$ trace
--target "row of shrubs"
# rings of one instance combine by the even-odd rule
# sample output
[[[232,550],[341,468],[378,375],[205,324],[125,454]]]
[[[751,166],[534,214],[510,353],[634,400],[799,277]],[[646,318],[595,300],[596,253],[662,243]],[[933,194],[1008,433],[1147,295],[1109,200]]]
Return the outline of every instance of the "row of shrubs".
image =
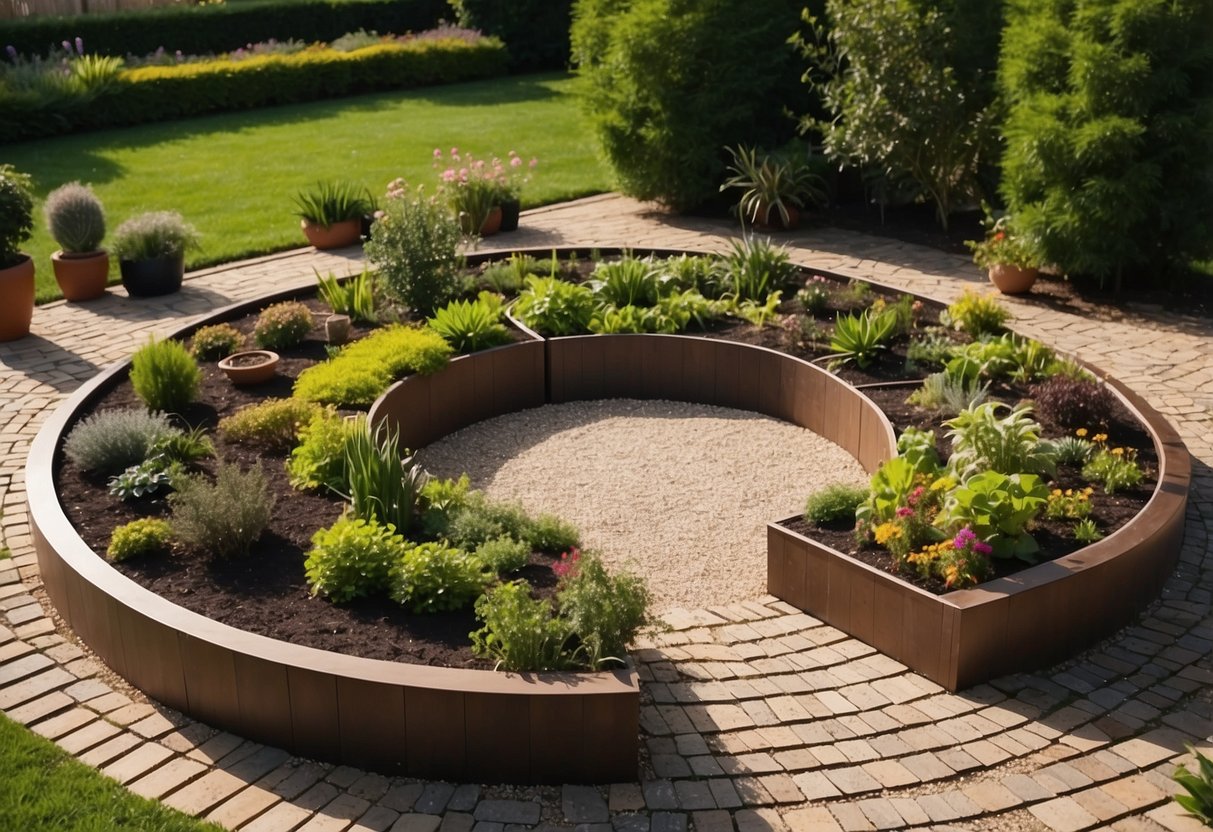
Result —
[[[420,31],[434,27],[450,10],[445,0],[348,0],[338,3],[327,0],[304,0],[292,3],[180,4],[158,9],[65,17],[42,16],[0,21],[0,42],[25,55],[41,55],[65,42],[81,38],[91,53],[119,57],[129,54],[151,53],[161,48],[195,54],[224,53],[250,43],[273,40],[300,40],[308,43],[327,42],[357,29],[391,32]]]
[[[172,66],[149,66],[125,71],[111,64],[100,78],[93,73],[50,98],[41,90],[18,91],[0,85],[0,142],[18,141],[75,130],[119,126],[195,115],[328,98],[375,90],[396,89],[491,77],[505,70],[505,47],[496,39],[482,37],[473,42],[455,37],[438,39],[422,38],[401,42],[379,44],[350,52],[315,47],[295,54],[273,54],[233,61],[225,59]],[[84,56],[71,63],[100,64]]]

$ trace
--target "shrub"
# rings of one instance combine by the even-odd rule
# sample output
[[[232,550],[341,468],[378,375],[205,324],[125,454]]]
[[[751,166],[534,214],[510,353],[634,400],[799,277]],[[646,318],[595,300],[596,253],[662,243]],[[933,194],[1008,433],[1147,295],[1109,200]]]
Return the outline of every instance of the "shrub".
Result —
[[[267,349],[281,349],[295,346],[302,342],[313,327],[313,317],[308,307],[299,302],[288,301],[274,304],[266,308],[259,314],[253,330],[253,338],[258,346]]]
[[[452,515],[463,507],[469,501],[470,483],[468,475],[464,474],[457,479],[442,479],[431,477],[422,487],[420,494],[420,502],[422,506],[421,524],[423,533],[431,537],[446,537]]]
[[[473,654],[495,660],[497,669],[516,672],[526,672],[574,669],[579,663],[572,643],[574,635],[568,622],[556,616],[550,603],[545,600],[530,598],[527,584],[521,580],[495,586],[475,601],[475,614],[484,626],[470,634]]]
[[[329,527],[315,532],[304,564],[307,580],[313,596],[322,595],[335,603],[343,603],[352,599],[386,591],[392,571],[406,550],[406,543],[392,528],[364,518],[342,517]]]
[[[193,334],[191,350],[194,356],[200,360],[218,360],[239,350],[244,341],[244,336],[230,324],[222,323],[213,325],[201,327]]]
[[[985,334],[997,334],[1001,332],[1005,323],[1010,318],[1010,313],[997,299],[993,294],[982,295],[966,289],[958,300],[946,308],[946,319],[954,329],[964,332],[975,338]]]
[[[714,197],[725,166],[724,146],[740,143],[777,145],[792,134],[790,122],[782,115],[785,105],[797,107],[799,68],[786,37],[796,27],[799,4],[776,0],[712,0],[706,3],[683,0],[577,0],[571,34],[573,58],[581,78],[581,101],[623,193],[682,211]]]
[[[192,402],[197,393],[201,378],[201,373],[196,360],[181,342],[172,339],[158,340],[153,339],[134,353],[131,365],[130,380],[136,394],[150,410],[172,412],[179,411]]]
[[[542,514],[532,520],[527,531],[526,542],[537,551],[552,553],[559,553],[577,546],[580,541],[580,534],[576,527],[561,518],[551,514]]]
[[[564,70],[568,64],[570,47],[569,38],[573,0],[515,0],[506,6],[497,0],[449,0],[459,25],[476,29],[500,38],[509,47],[510,65],[514,71]]]
[[[585,286],[569,283],[558,278],[529,276],[526,280],[526,288],[519,294],[513,311],[525,325],[546,336],[585,334],[595,309],[595,300],[592,290]]]
[[[305,369],[295,381],[293,396],[309,401],[347,407],[367,407],[398,378],[413,372],[428,374],[444,368],[452,351],[441,336],[432,331],[397,325],[379,330],[345,347],[332,359]]]
[[[952,453],[948,461],[948,469],[964,480],[977,472],[993,470],[1006,475],[1024,472],[1052,474],[1055,469],[1056,457],[1051,442],[1039,440],[1040,425],[1031,418],[1032,407],[1025,403],[1014,407],[998,402],[987,402],[963,411],[945,424],[950,429],[948,435],[952,443]],[[1005,417],[998,416],[999,411],[1008,411]]]
[[[560,616],[566,619],[578,639],[589,667],[596,669],[607,663],[624,664],[627,647],[635,638],[640,628],[648,622],[649,592],[642,578],[626,573],[610,575],[599,558],[587,552],[579,558],[573,571],[562,579],[557,598]]]
[[[207,551],[220,558],[246,555],[270,522],[273,504],[265,476],[258,464],[243,472],[236,464],[220,462],[216,468],[215,478],[212,483],[200,474],[183,475],[174,481],[175,492],[169,496],[172,529],[178,539],[195,549]]]
[[[285,453],[296,445],[298,434],[321,412],[321,408],[314,403],[294,398],[285,399],[269,398],[257,403],[245,406],[233,414],[220,420],[217,431],[229,441],[254,444],[274,453]]]
[[[1087,426],[1106,425],[1115,408],[1116,400],[1106,386],[1093,380],[1072,378],[1058,375],[1032,387],[1031,396],[1039,413],[1047,420],[1066,428],[1077,428]]]
[[[428,326],[440,335],[459,353],[469,353],[501,344],[509,340],[509,333],[499,321],[502,310],[500,297],[484,291],[475,302],[457,300],[438,310],[428,321]]]
[[[881,351],[887,348],[889,341],[893,338],[897,319],[887,314],[874,314],[870,309],[857,316],[850,314],[838,315],[835,320],[835,326],[830,345],[831,352],[835,353],[837,364],[853,361],[861,368],[868,367]]]
[[[122,525],[114,529],[105,555],[110,562],[119,562],[132,557],[164,552],[170,548],[173,534],[171,525],[167,521],[157,518],[142,518]]]
[[[60,186],[48,194],[43,208],[46,221],[51,235],[65,253],[88,253],[98,250],[105,235],[105,217],[101,203],[89,186],[73,181]]]
[[[19,251],[21,244],[31,236],[33,229],[33,185],[30,176],[22,173],[9,164],[0,164],[0,268],[8,268],[21,262],[22,256]]]
[[[468,550],[473,550],[489,540],[505,536],[530,544],[532,535],[532,522],[519,504],[492,501],[479,491],[467,496],[462,506],[452,514],[447,531],[447,536],[453,544]]]
[[[662,264],[662,269],[669,283],[681,290],[694,290],[707,298],[718,299],[728,291],[728,277],[723,260],[719,256],[709,255],[692,255],[685,254],[666,259]]]
[[[178,256],[198,245],[199,234],[179,213],[168,211],[154,211],[133,216],[120,224],[111,236],[110,251],[117,259],[135,261]]]
[[[432,542],[419,544],[407,550],[395,565],[391,574],[391,598],[414,612],[425,613],[461,609],[469,604],[482,593],[492,577],[481,560],[472,554],[437,543]]]
[[[515,572],[527,565],[531,552],[531,547],[527,543],[516,540],[508,536],[502,536],[482,542],[475,550],[476,557],[496,574],[503,575]]]
[[[346,469],[352,511],[355,516],[393,526],[403,535],[411,528],[418,494],[428,476],[406,449],[400,447],[398,434],[382,424],[375,430],[365,429],[351,433],[345,443]]]
[[[844,483],[834,483],[814,493],[807,499],[803,515],[805,521],[818,526],[843,523],[854,526],[856,510],[867,498],[869,490],[865,487],[849,485]]]
[[[957,345],[948,336],[938,329],[931,329],[920,337],[912,338],[907,348],[907,365],[930,367],[942,367],[953,357]]]
[[[729,251],[725,256],[725,267],[727,271],[731,294],[739,301],[765,302],[771,293],[786,288],[797,272],[797,267],[792,263],[785,247],[774,245],[770,239],[751,235],[740,240],[733,240]]]
[[[321,275],[317,273],[318,291],[321,297],[335,314],[346,314],[356,320],[373,324],[377,319],[376,311],[374,278],[371,272],[364,270],[358,275],[341,283],[331,272],[327,275]]]
[[[377,268],[386,293],[420,315],[427,316],[454,299],[459,290],[460,246],[462,234],[458,223],[446,206],[433,197],[426,197],[420,189],[412,193],[402,190],[390,192],[381,216],[372,227],[371,239],[365,245],[366,256]]]
[[[292,451],[287,466],[289,482],[295,489],[317,489],[324,488],[342,495],[349,494],[349,484],[346,449],[354,436],[367,431],[364,418],[348,419],[327,407],[315,413],[308,422],[298,430],[298,443]]]
[[[143,461],[157,441],[176,432],[166,415],[133,409],[103,410],[85,418],[74,426],[65,439],[64,454],[82,470],[103,475],[112,475]]]
[[[630,255],[626,255],[618,261],[597,263],[588,285],[600,301],[618,307],[631,306],[654,307],[663,293],[660,269],[648,258],[640,258]]]
[[[994,470],[988,470],[970,477],[947,494],[938,522],[943,527],[954,531],[967,526],[977,537],[992,547],[992,556],[1000,558],[1017,558],[1033,563],[1039,547],[1027,530],[1045,507],[1049,491],[1036,475],[1024,473],[1007,475]]]

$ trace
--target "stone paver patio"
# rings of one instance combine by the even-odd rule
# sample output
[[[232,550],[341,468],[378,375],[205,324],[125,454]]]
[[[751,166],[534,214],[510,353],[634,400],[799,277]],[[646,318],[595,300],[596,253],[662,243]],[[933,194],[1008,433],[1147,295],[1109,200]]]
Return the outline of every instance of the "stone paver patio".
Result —
[[[138,793],[237,830],[402,830],[406,832],[513,832],[561,827],[597,832],[787,832],[923,828],[1146,832],[1203,828],[1173,805],[1170,775],[1188,743],[1207,750],[1213,740],[1213,560],[1208,547],[1213,507],[1213,322],[1144,309],[1130,317],[1094,321],[1032,300],[1008,300],[1019,331],[1090,360],[1139,391],[1177,426],[1194,457],[1193,486],[1181,562],[1161,598],[1130,627],[1062,666],[1001,679],[952,695],[864,644],[768,596],[729,606],[670,613],[669,630],[649,639],[638,652],[644,699],[641,720],[646,756],[642,781],[587,787],[506,787],[414,781],[299,759],[182,717],[116,682],[62,631],[44,601],[25,511],[23,468],[27,448],[46,414],[81,383],[156,334],[231,302],[314,281],[313,269],[350,273],[362,269],[360,253],[301,250],[194,273],[178,295],[131,302],[116,288],[108,298],[82,305],[56,303],[36,309],[32,336],[0,347],[0,494],[4,541],[14,557],[0,563],[0,710]],[[727,223],[661,215],[619,196],[601,196],[527,213],[518,233],[493,239],[513,247],[569,245],[720,249],[736,229]],[[850,232],[821,228],[783,237],[798,262],[949,301],[980,278],[967,258]]]

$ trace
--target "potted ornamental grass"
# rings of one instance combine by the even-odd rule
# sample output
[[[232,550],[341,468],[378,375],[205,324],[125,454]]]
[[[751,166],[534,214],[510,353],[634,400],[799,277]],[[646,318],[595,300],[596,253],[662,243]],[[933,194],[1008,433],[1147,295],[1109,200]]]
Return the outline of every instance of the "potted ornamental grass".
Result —
[[[985,239],[981,241],[966,241],[966,245],[973,251],[974,263],[987,270],[990,281],[1003,294],[1017,294],[1029,292],[1038,277],[1041,260],[1036,242],[1016,229],[1011,215],[1006,213],[994,219],[988,212],[984,224],[987,230]]]
[[[123,286],[131,297],[150,297],[172,293],[181,289],[184,273],[184,255],[186,250],[197,247],[199,234],[178,212],[157,211],[140,214],[123,222],[112,235],[111,248],[119,263]]]
[[[35,272],[32,258],[18,249],[31,236],[33,228],[33,199],[31,178],[8,164],[0,164],[0,341],[16,340],[28,334],[32,318],[35,294]]]
[[[68,301],[79,302],[96,298],[105,294],[109,271],[109,254],[100,246],[106,231],[105,217],[102,204],[90,187],[79,182],[70,182],[50,192],[44,206],[44,215],[51,235],[60,247],[51,257],[54,274],[63,297]]]
[[[827,197],[822,178],[813,172],[807,161],[795,156],[768,154],[742,144],[736,148],[725,148],[732,157],[732,163],[727,168],[729,175],[720,186],[720,191],[739,189],[742,193],[735,208],[743,225],[748,223],[757,228],[770,229],[793,229],[799,226],[800,210],[809,205],[823,204]]]
[[[309,243],[318,249],[325,250],[346,247],[358,242],[362,234],[364,218],[375,210],[374,201],[367,188],[345,180],[321,181],[295,195],[296,215],[300,217],[302,229]]]

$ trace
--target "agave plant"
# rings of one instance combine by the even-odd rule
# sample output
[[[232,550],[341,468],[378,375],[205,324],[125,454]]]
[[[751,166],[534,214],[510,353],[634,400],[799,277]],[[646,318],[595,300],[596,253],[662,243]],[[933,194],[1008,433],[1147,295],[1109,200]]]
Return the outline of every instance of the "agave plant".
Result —
[[[867,368],[880,352],[885,349],[895,332],[896,320],[894,316],[885,313],[873,314],[871,310],[866,310],[858,316],[852,314],[840,315],[836,318],[834,332],[829,346],[838,364],[853,361],[861,368]]]

